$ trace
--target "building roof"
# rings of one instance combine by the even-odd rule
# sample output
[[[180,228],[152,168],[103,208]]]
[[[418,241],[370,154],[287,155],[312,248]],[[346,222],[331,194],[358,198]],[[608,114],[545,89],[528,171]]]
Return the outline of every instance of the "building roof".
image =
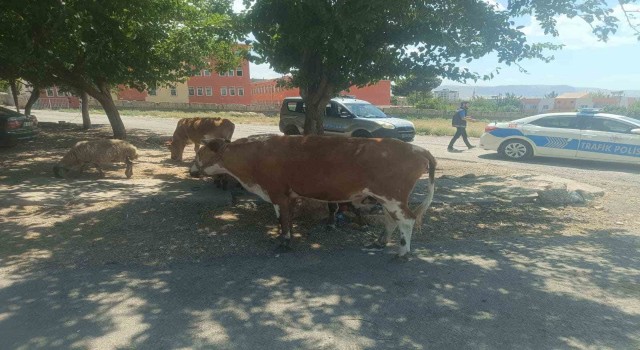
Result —
[[[557,99],[575,99],[587,97],[590,94],[587,92],[572,92],[570,93],[565,93],[560,95],[555,98]]]

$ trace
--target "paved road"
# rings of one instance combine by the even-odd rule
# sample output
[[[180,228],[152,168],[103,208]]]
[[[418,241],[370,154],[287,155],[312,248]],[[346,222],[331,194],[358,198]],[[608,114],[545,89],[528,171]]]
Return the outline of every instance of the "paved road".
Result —
[[[255,349],[430,349],[640,349],[640,243],[637,227],[630,229],[619,227],[603,232],[585,232],[571,236],[517,232],[510,236],[486,236],[436,242],[415,248],[415,258],[407,264],[392,263],[386,254],[349,250],[263,257],[247,255],[193,263],[169,264],[159,267],[120,264],[67,269],[45,265],[29,269],[14,267],[14,275],[0,275],[0,348],[110,348],[172,349],[176,348]],[[625,200],[640,192],[637,168],[590,163],[544,160],[523,164],[503,161],[480,149],[453,155],[445,151],[448,138],[418,137],[415,142],[432,150],[439,159],[452,159],[502,168],[515,172],[546,172],[613,187],[626,192],[610,198],[606,205],[630,206]],[[126,117],[127,128],[143,128],[171,134],[175,121]],[[238,135],[273,131],[274,127],[238,126]],[[40,121],[61,120],[64,116],[37,111]],[[79,116],[65,116],[70,121],[79,123]],[[94,116],[95,123],[105,122]],[[558,228],[564,223],[558,218]]]

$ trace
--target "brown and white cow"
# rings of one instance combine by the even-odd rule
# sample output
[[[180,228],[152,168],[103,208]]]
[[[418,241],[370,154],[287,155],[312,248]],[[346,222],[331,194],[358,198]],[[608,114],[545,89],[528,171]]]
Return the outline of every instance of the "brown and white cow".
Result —
[[[209,141],[198,153],[190,172],[192,176],[223,174],[228,174],[236,178],[246,189],[273,204],[280,222],[282,246],[286,248],[290,246],[293,199],[303,197],[333,203],[361,200],[369,196],[375,198],[386,210],[385,230],[378,240],[382,244],[386,244],[389,235],[398,227],[400,231],[399,257],[405,257],[409,251],[414,224],[421,226],[423,216],[432,201],[435,187],[435,173],[436,161],[430,152],[422,148],[395,139],[374,139],[321,136],[278,136],[250,142],[244,138],[231,143],[220,139]],[[408,199],[417,181],[425,172],[429,172],[428,194],[423,202],[414,210],[409,209]]]
[[[197,154],[201,141],[205,139],[210,139],[219,138],[227,140],[231,140],[235,127],[234,123],[227,119],[215,118],[184,118],[179,120],[171,141],[166,144],[171,152],[171,159],[177,161],[182,161],[183,153],[184,149],[189,142],[193,142],[195,151]]]

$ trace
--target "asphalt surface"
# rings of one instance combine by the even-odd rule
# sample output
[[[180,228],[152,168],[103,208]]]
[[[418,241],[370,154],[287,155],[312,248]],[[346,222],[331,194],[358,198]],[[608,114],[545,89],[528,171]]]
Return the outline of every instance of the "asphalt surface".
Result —
[[[120,263],[104,266],[88,265],[70,269],[43,264],[8,274],[0,270],[0,349],[66,348],[118,349],[123,348],[158,349],[206,348],[219,349],[515,349],[640,349],[640,241],[637,226],[573,236],[548,235],[538,236],[516,232],[511,236],[467,238],[413,246],[414,258],[406,263],[395,262],[389,253],[357,250],[276,255],[270,257],[247,255],[154,267]],[[514,173],[525,171],[566,177],[617,191],[640,192],[639,167],[543,159],[524,164],[502,161],[490,152],[476,149],[456,154],[446,152],[447,137],[417,137],[415,143],[431,150],[438,159],[450,159],[511,169]],[[176,122],[165,119],[124,117],[125,126],[171,134]],[[80,123],[79,116],[35,111],[41,121],[65,120]],[[235,137],[278,130],[273,127],[238,125]],[[622,197],[609,205],[629,207]],[[107,123],[98,116],[92,116],[94,123]]]

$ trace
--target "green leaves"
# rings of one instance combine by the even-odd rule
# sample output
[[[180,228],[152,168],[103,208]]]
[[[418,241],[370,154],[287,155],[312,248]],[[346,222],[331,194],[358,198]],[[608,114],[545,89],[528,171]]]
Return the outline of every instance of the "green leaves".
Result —
[[[281,74],[294,73],[294,81],[304,84],[317,82],[321,75],[326,76],[339,90],[353,84],[362,85],[381,79],[428,72],[453,80],[479,79],[482,74],[454,67],[461,61],[468,63],[494,52],[500,63],[508,65],[527,59],[551,60],[550,52],[561,47],[547,43],[528,43],[521,24],[515,18],[526,16],[534,16],[548,34],[557,36],[555,16],[560,15],[582,18],[593,25],[595,35],[604,40],[617,29],[617,22],[606,2],[599,0],[511,0],[506,8],[498,8],[479,0],[432,1],[404,0],[388,1],[374,0],[331,1],[327,0],[257,0],[247,13],[247,23],[254,36],[253,47],[262,62],[268,62]],[[308,56],[318,57],[316,64],[309,64]]]
[[[10,29],[11,35],[0,35],[0,59],[10,55],[23,64],[21,75],[28,79],[35,79],[38,72],[45,72],[52,78],[83,81],[90,84],[100,81],[143,88],[184,79],[194,70],[209,66],[212,58],[222,65],[234,65],[238,60],[232,44],[236,39],[232,21],[231,1],[227,0],[112,0],[108,1],[96,0],[24,0],[20,6],[4,3],[0,9],[0,27]]]

